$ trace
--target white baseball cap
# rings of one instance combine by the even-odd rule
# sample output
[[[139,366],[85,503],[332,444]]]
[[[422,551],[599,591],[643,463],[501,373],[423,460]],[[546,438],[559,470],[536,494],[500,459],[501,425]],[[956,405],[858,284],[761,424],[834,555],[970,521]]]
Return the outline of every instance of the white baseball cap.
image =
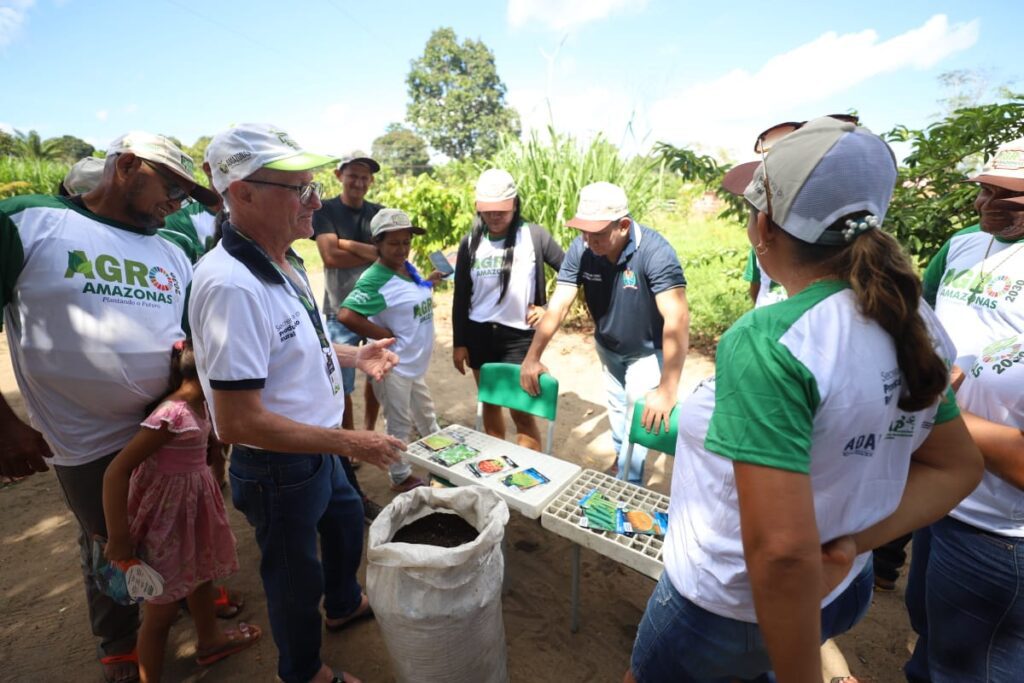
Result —
[[[767,168],[771,220],[789,234],[807,243],[840,244],[845,240],[841,232],[826,230],[845,216],[863,211],[875,216],[879,225],[886,214],[897,176],[896,160],[891,148],[879,137],[866,128],[829,117],[821,117],[812,121],[781,139],[766,152],[765,161],[758,164],[743,196],[761,212],[769,213],[765,187],[765,164]]]
[[[628,202],[624,190],[620,187],[608,182],[601,181],[587,185],[580,190],[578,207],[574,218],[569,221],[567,225],[585,232],[598,232],[606,227],[612,221],[619,220],[629,214]]]
[[[1024,137],[1003,144],[998,147],[996,152],[978,175],[968,178],[967,181],[987,184],[1019,193],[1024,192]]]
[[[371,237],[376,238],[381,235],[390,232],[402,230],[411,230],[413,234],[421,235],[426,233],[425,229],[413,225],[408,215],[404,212],[398,209],[392,209],[386,208],[381,210],[371,219]]]
[[[87,156],[81,159],[70,168],[62,183],[69,195],[74,195],[88,193],[101,184],[106,160],[91,156]]]
[[[517,190],[513,177],[506,170],[494,168],[484,171],[478,179],[475,189],[476,211],[510,211],[514,209]]]
[[[220,200],[217,194],[197,182],[193,174],[194,163],[191,157],[182,151],[167,137],[140,131],[132,131],[117,138],[110,143],[106,152],[107,158],[122,153],[131,153],[138,157],[159,164],[193,186],[188,195],[205,205],[214,207]]]
[[[305,171],[336,163],[338,158],[308,152],[301,147],[283,130],[270,124],[260,123],[250,123],[236,126],[215,136],[207,149],[206,157],[210,163],[214,185],[221,194],[225,193],[232,182],[246,178],[262,168],[286,171]]]

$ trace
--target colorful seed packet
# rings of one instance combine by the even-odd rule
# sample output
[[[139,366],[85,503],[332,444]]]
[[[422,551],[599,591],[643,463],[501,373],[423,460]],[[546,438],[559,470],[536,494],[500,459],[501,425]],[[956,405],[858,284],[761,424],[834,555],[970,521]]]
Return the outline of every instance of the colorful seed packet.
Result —
[[[663,536],[667,529],[667,514],[655,511],[650,513],[640,510],[630,510],[619,508],[616,515],[616,532],[630,535],[639,534]]]
[[[579,521],[579,527],[596,530],[617,531],[616,522],[617,509],[619,504],[606,498],[599,489],[593,488],[580,499],[579,504],[583,511]]]
[[[95,535],[93,539],[92,554],[92,565],[94,579],[99,590],[119,604],[130,605],[160,596],[163,592],[163,577],[147,564],[136,558],[125,561],[108,562],[104,554],[106,539]]]
[[[468,468],[472,474],[478,478],[490,477],[515,468],[519,466],[512,459],[507,456],[500,456],[502,457],[483,459],[469,464]]]
[[[454,445],[459,442],[449,436],[439,433],[437,433],[421,439],[420,443],[432,451],[439,451]]]
[[[464,444],[456,443],[448,447],[433,454],[430,459],[447,467],[452,467],[463,461],[475,458],[479,455],[479,450]]]
[[[505,486],[516,488],[521,491],[527,490],[536,486],[548,483],[551,480],[534,468],[530,468],[525,470],[513,473],[506,476],[502,481]]]

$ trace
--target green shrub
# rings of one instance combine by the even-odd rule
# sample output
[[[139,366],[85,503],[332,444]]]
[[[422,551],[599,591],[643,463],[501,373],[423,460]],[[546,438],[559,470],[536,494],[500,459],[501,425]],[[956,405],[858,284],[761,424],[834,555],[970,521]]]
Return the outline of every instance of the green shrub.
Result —
[[[33,194],[55,194],[61,182],[69,169],[69,165],[61,161],[25,159],[21,158],[0,156],[0,199],[16,195]]]

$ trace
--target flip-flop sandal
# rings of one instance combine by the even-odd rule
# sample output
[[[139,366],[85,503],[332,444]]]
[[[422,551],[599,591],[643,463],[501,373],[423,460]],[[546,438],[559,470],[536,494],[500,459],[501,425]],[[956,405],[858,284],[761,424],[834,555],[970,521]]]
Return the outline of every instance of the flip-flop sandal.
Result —
[[[262,633],[261,629],[257,626],[240,622],[237,629],[228,630],[223,633],[229,638],[225,644],[214,650],[209,651],[204,654],[197,653],[196,661],[199,666],[207,667],[228,657],[244,650],[260,640]],[[237,634],[241,634],[241,638],[232,638]]]
[[[223,619],[231,619],[237,617],[241,612],[245,605],[244,599],[240,593],[231,594],[225,586],[219,586],[217,596],[214,602],[217,617]]]
[[[327,631],[334,633],[340,632],[357,622],[374,616],[373,608],[369,603],[367,595],[362,593],[360,605],[354,613],[344,618],[339,622],[332,624],[325,620],[325,626]],[[362,607],[365,603],[365,608]]]
[[[103,668],[104,677],[107,683],[133,683],[139,680],[138,661],[137,651],[133,649],[131,652],[124,654],[104,656],[98,660]],[[130,674],[126,677],[118,677],[114,674],[121,669],[117,665],[130,664],[134,666],[134,674]]]

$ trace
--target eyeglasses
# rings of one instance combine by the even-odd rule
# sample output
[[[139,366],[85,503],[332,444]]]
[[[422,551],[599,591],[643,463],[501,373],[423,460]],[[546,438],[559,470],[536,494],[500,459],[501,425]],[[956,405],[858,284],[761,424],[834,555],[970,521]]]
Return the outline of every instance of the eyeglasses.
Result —
[[[159,165],[141,157],[137,157],[143,162],[152,169],[164,180],[164,187],[168,200],[176,202],[182,201],[189,195],[188,191],[182,187],[180,178],[166,171]]]
[[[301,185],[294,185],[260,180],[246,179],[245,182],[286,188],[298,192],[300,203],[305,204],[309,203],[314,195],[321,197],[322,184],[315,181]]]
[[[768,175],[767,160],[767,153],[778,141],[806,125],[807,121],[800,122],[786,122],[777,124],[767,129],[757,136],[753,150],[761,155],[763,182],[765,194],[767,213],[767,218],[772,221],[771,193]],[[843,122],[859,125],[859,117],[851,114],[829,114],[828,117]]]
[[[767,129],[757,136],[754,147],[754,151],[758,153],[765,153],[776,143],[781,139],[806,125],[807,121],[799,122],[785,122],[777,124]],[[840,121],[859,125],[859,117],[851,114],[829,114],[828,117]]]

